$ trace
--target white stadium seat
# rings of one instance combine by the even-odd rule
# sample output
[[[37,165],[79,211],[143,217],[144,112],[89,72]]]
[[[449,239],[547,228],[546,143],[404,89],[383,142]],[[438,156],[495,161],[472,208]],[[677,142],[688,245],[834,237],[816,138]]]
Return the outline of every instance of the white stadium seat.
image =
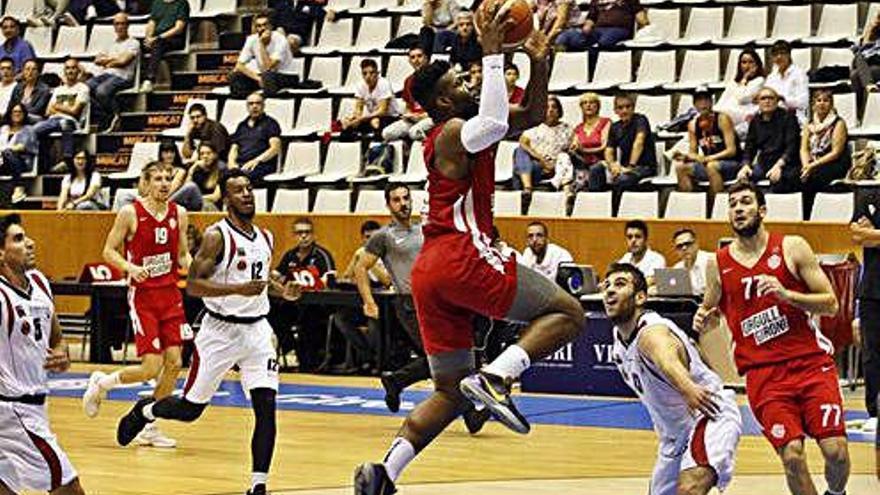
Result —
[[[854,196],[852,192],[842,193],[825,193],[819,192],[815,197],[810,218],[811,221],[840,222],[848,223],[852,218],[854,210]]]
[[[532,193],[531,202],[528,209],[528,216],[561,217],[566,216],[567,202],[565,192],[559,192],[536,191]]]
[[[296,141],[289,143],[285,157],[284,164],[281,172],[268,175],[263,179],[268,182],[284,182],[291,181],[320,173],[320,152],[319,143],[315,141],[311,142]]]
[[[522,215],[522,195],[521,191],[513,191],[497,190],[494,194],[493,211],[495,216],[518,216]]]
[[[606,219],[612,217],[612,191],[604,192],[578,192],[575,198],[575,201],[571,216],[574,218],[601,218]]]
[[[332,213],[330,214],[350,213],[351,190],[341,190],[319,189],[317,192],[314,206],[312,211],[315,213]]]
[[[344,142],[334,141],[329,144],[322,173],[310,176],[305,178],[305,182],[315,184],[328,183],[332,183],[344,180],[357,175],[360,171],[361,165],[361,156],[360,143],[356,142]]]
[[[648,219],[659,218],[659,204],[657,192],[644,192],[624,191],[621,195],[620,203],[617,214],[617,218],[629,218]]]
[[[671,191],[668,199],[664,218],[669,219],[706,219],[706,193],[702,192],[685,192]]]
[[[766,194],[767,206],[767,215],[766,219],[769,221],[803,221],[802,200],[802,195],[799,193],[777,194]]]
[[[305,189],[294,190],[290,189],[278,189],[275,194],[272,210],[273,213],[308,213],[309,190]]]

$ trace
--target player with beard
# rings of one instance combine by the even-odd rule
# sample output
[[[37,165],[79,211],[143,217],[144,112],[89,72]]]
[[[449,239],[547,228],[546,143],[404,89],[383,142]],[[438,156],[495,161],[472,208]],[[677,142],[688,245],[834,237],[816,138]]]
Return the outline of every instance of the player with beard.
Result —
[[[576,337],[584,326],[584,312],[578,301],[538,273],[521,265],[492,247],[494,166],[497,143],[511,131],[518,131],[540,124],[546,115],[548,74],[546,37],[538,31],[524,45],[531,62],[531,77],[523,106],[512,109],[508,106],[501,47],[505,31],[511,26],[499,1],[491,12],[479,8],[476,19],[483,51],[483,83],[478,107],[461,78],[445,61],[435,61],[415,73],[412,94],[436,123],[425,142],[425,161],[428,171],[429,210],[423,213],[424,244],[412,270],[412,293],[435,390],[409,414],[382,463],[365,463],[356,469],[354,479],[355,495],[386,495],[396,492],[395,483],[406,466],[457,417],[478,403],[489,409],[502,424],[522,434],[530,430],[529,424],[510,399],[510,386],[533,361],[543,358]],[[519,343],[510,346],[479,373],[475,373],[472,319],[477,315],[527,323]]]
[[[613,358],[623,378],[648,410],[660,443],[649,492],[653,495],[705,495],[716,485],[722,492],[731,480],[734,469],[736,449],[741,432],[741,416],[732,391],[723,391],[721,378],[705,364],[697,347],[676,324],[652,311],[645,310],[648,286],[645,277],[639,269],[629,264],[611,264],[603,288],[603,301],[606,313],[614,326]]]
[[[224,171],[219,184],[227,213],[226,217],[208,228],[188,276],[187,293],[194,297],[202,297],[206,308],[206,314],[195,342],[195,352],[182,397],[169,396],[157,401],[152,398],[142,399],[119,421],[116,440],[123,446],[131,442],[144,427],[158,418],[191,422],[201,415],[227,372],[236,365],[240,371],[242,387],[250,397],[256,418],[251,442],[252,482],[248,495],[264,495],[275,442],[276,428],[275,410],[278,385],[278,365],[271,337],[272,330],[266,319],[269,308],[268,292],[292,301],[300,296],[298,287],[293,281],[283,285],[278,280],[270,278],[273,237],[270,232],[252,224],[255,209],[252,185],[246,173],[238,169]]]
[[[850,469],[842,401],[831,342],[812,324],[812,315],[832,315],[838,312],[838,303],[830,282],[820,267],[811,247],[803,238],[768,232],[761,223],[768,212],[763,193],[752,184],[740,183],[730,188],[728,217],[736,238],[732,243],[718,250],[707,266],[705,298],[694,318],[694,328],[702,332],[721,311],[724,315],[734,343],[734,359],[739,373],[746,377],[746,390],[751,408],[763,431],[782,461],[790,491],[796,495],[813,495],[817,493],[808,469],[804,441],[806,434],[816,439],[825,461],[826,494],[844,495]]]

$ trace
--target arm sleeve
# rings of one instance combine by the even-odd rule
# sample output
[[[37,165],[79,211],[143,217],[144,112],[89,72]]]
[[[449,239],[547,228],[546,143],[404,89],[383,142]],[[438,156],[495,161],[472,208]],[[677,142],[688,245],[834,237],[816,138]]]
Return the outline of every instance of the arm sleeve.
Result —
[[[502,54],[483,56],[483,81],[481,89],[480,106],[478,115],[466,121],[461,130],[461,142],[466,150],[472,154],[483,150],[501,140],[506,134],[509,127],[508,123],[509,107],[503,69],[504,60]]]

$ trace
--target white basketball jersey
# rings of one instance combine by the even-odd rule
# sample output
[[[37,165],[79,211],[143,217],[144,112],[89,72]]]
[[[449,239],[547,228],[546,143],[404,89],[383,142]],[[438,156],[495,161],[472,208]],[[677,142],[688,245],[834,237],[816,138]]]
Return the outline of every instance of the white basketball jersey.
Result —
[[[48,392],[46,372],[44,366],[48,354],[54,310],[54,303],[49,283],[45,276],[37,270],[31,270],[26,273],[29,284],[27,292],[22,291],[15,287],[4,277],[0,276],[0,395],[11,397],[34,394],[44,394]]]
[[[723,391],[723,384],[719,376],[704,363],[696,346],[684,332],[673,322],[651,311],[642,314],[638,321],[632,342],[624,343],[619,334],[616,326],[613,331],[614,335],[613,358],[626,383],[633,389],[648,410],[658,434],[662,439],[671,439],[690,431],[690,427],[695,420],[683,398],[657,366],[639,351],[639,340],[643,329],[657,325],[665,326],[681,341],[688,355],[690,377],[697,384],[719,393]]]
[[[273,244],[273,235],[267,230],[254,226],[254,232],[250,235],[236,227],[226,218],[208,227],[219,231],[223,238],[223,254],[216,266],[211,280],[218,283],[229,284],[243,283],[254,280],[268,281],[271,267]],[[265,289],[259,296],[231,295],[227,296],[202,298],[208,311],[225,316],[245,318],[263,317],[269,313],[268,291]]]

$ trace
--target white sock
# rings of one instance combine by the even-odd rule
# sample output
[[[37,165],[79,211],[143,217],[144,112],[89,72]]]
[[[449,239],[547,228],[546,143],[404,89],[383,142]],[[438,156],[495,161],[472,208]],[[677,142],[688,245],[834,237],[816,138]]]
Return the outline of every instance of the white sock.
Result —
[[[120,376],[120,372],[117,371],[110,374],[106,375],[99,379],[98,383],[99,387],[103,390],[110,390],[121,384]]]
[[[508,347],[494,360],[491,363],[484,367],[484,371],[499,376],[503,378],[516,379],[530,366],[530,358],[527,352],[519,346],[514,344]]]
[[[255,486],[261,484],[265,485],[267,483],[268,475],[267,473],[252,472],[252,488],[257,487]]]
[[[390,479],[394,482],[398,479],[402,472],[410,462],[414,459],[416,454],[413,446],[407,439],[398,436],[393,442],[386,455],[383,463]]]
[[[149,421],[155,421],[156,419],[153,413],[153,407],[155,403],[153,402],[148,404],[142,408],[142,413],[145,418]]]

